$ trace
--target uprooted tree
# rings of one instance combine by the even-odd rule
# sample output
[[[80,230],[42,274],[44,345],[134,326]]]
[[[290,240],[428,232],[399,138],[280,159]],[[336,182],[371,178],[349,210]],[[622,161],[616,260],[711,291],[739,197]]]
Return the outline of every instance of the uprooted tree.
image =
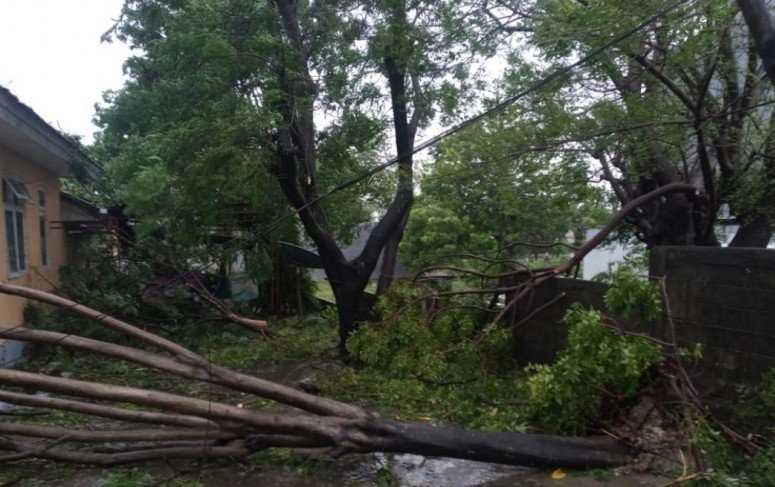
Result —
[[[275,447],[329,447],[334,455],[373,452],[401,452],[531,466],[599,467],[624,463],[629,452],[625,446],[610,438],[578,438],[504,432],[479,432],[452,427],[390,421],[355,406],[310,394],[294,388],[222,367],[170,340],[75,302],[43,291],[0,283],[0,293],[11,295],[59,307],[87,318],[150,347],[153,351],[63,333],[17,327],[0,331],[0,338],[12,339],[64,347],[135,363],[157,372],[171,374],[188,380],[205,382],[273,401],[300,411],[269,412],[159,391],[111,385],[8,369],[0,369],[0,400],[18,405],[57,409],[137,424],[155,424],[155,429],[124,429],[113,431],[73,430],[20,423],[0,423],[0,449],[14,452],[0,460],[12,461],[30,458],[42,458],[57,461],[105,465],[112,465],[156,459],[242,457],[261,449]],[[691,185],[673,184],[645,195],[621,210],[603,230],[562,265],[550,270],[531,273],[532,277],[524,281],[507,309],[528,293],[530,289],[572,269],[631,213],[650,201],[675,191],[693,192]],[[95,444],[121,441],[135,445],[111,450],[61,447],[66,443]],[[45,396],[13,391],[9,387],[44,391],[88,400]],[[130,403],[143,409],[128,409],[110,403]],[[52,439],[44,444],[29,439]]]
[[[20,328],[1,330],[0,336],[34,343],[56,345],[127,361],[187,379],[206,382],[272,400],[303,412],[271,413],[251,410],[228,404],[157,391],[76,380],[8,369],[0,369],[0,384],[84,398],[90,402],[0,390],[0,400],[19,405],[57,409],[137,424],[154,424],[155,428],[112,431],[75,430],[18,423],[0,422],[0,449],[16,453],[0,457],[0,462],[34,458],[105,466],[158,459],[242,457],[268,447],[331,447],[334,454],[374,452],[405,452],[522,465],[588,467],[617,465],[626,461],[626,450],[610,438],[596,439],[569,438],[515,433],[489,433],[415,423],[401,423],[382,419],[357,407],[309,394],[293,388],[221,367],[176,343],[74,302],[45,292],[1,283],[0,292],[30,299],[67,309],[155,348],[161,353],[55,332]],[[109,453],[85,449],[65,449],[60,446],[67,443],[99,443],[124,442],[137,445]],[[128,403],[161,411],[129,409],[103,404],[103,401]],[[54,440],[46,444],[30,443],[31,438]]]

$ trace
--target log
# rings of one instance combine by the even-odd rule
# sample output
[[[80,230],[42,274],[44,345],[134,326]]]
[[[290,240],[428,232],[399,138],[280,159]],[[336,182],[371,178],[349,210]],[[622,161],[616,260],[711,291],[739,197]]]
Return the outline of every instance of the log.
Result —
[[[74,451],[57,448],[43,448],[27,443],[0,438],[0,449],[18,452],[20,455],[12,455],[15,459],[32,458],[39,458],[62,462],[93,465],[108,467],[140,462],[176,459],[236,458],[243,457],[251,452],[241,443],[228,446],[169,447],[110,454],[81,451]],[[0,456],[0,461],[4,460]]]
[[[218,429],[220,425],[212,421],[194,416],[133,410],[91,403],[51,397],[18,393],[0,390],[0,401],[22,406],[54,409],[129,422],[144,423],[200,428]]]
[[[0,433],[13,435],[52,439],[67,438],[67,441],[78,442],[151,442],[197,440],[232,440],[238,437],[236,433],[222,431],[167,429],[139,430],[103,431],[75,430],[57,427],[43,426],[16,423],[0,422]]]
[[[535,467],[600,468],[622,465],[627,462],[629,451],[621,443],[609,438],[579,438],[509,432],[483,432],[448,426],[441,427],[425,423],[406,423],[383,421],[371,425],[366,429],[370,434],[371,449],[384,452],[409,453],[427,456],[449,457],[486,462]]]
[[[18,436],[59,439],[44,446],[0,438],[0,448],[17,453],[3,458],[8,461],[34,457],[58,461],[93,464],[106,466],[164,458],[205,458],[246,456],[257,449],[272,447],[331,447],[336,454],[378,452],[412,453],[518,465],[552,467],[609,467],[627,462],[628,449],[609,439],[588,439],[504,432],[498,433],[475,431],[454,427],[384,421],[358,407],[307,394],[288,387],[211,364],[200,356],[172,342],[81,305],[45,292],[0,283],[0,292],[30,298],[68,308],[170,353],[172,357],[91,339],[48,331],[17,329],[0,332],[0,336],[67,346],[137,363],[189,378],[208,381],[239,391],[248,392],[306,410],[303,414],[254,411],[231,405],[152,390],[118,386],[0,368],[0,384],[59,393],[93,400],[126,402],[161,409],[163,413],[135,411],[85,402],[0,391],[0,400],[36,407],[47,407],[131,421],[192,427],[197,429],[123,432],[89,432],[7,423],[0,431]],[[96,443],[121,439],[132,441],[162,440],[166,445],[112,453],[61,449],[58,444],[74,441]],[[239,438],[227,446],[214,446],[209,440]],[[180,443],[193,438],[202,438],[206,445],[194,446]]]

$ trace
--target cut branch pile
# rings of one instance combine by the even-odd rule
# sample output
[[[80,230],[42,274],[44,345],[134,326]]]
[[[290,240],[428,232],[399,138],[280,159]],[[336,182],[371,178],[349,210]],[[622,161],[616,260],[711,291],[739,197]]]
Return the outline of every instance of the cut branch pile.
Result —
[[[244,457],[262,449],[274,447],[328,448],[333,456],[351,453],[398,452],[450,457],[529,466],[599,467],[623,464],[627,459],[627,450],[611,438],[572,438],[532,434],[482,432],[418,423],[403,423],[385,420],[356,406],[309,394],[297,389],[219,366],[174,342],[75,302],[46,292],[0,282],[0,292],[64,308],[145,344],[153,351],[57,332],[18,328],[0,330],[0,338],[66,347],[80,352],[100,354],[112,360],[122,360],[185,379],[213,384],[235,391],[270,400],[295,409],[284,412],[270,412],[155,390],[134,388],[0,368],[0,401],[26,407],[55,409],[128,423],[110,431],[76,430],[0,421],[0,449],[11,453],[0,457],[0,461],[17,461],[32,458],[106,466],[160,459]],[[116,403],[132,404],[142,409],[129,409]],[[28,391],[45,391],[53,396],[32,394]],[[149,429],[142,424],[156,425],[157,429]]]

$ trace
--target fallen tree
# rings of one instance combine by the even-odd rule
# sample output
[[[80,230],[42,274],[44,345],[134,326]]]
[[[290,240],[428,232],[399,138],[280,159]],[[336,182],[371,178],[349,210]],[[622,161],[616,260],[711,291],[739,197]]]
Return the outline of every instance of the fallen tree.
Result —
[[[82,352],[102,355],[110,359],[126,361],[189,380],[204,382],[277,402],[287,409],[271,412],[248,409],[241,406],[160,391],[113,385],[0,368],[0,385],[59,394],[69,397],[48,397],[0,389],[0,400],[29,407],[57,409],[116,420],[135,425],[132,431],[84,431],[19,424],[0,423],[0,450],[12,451],[0,461],[13,461],[34,458],[108,466],[154,459],[240,457],[271,447],[302,447],[329,448],[334,456],[352,453],[397,452],[530,466],[591,468],[618,465],[627,462],[628,448],[611,438],[580,438],[506,432],[481,432],[448,426],[389,421],[359,407],[310,394],[288,386],[222,367],[177,343],[71,300],[46,292],[0,282],[0,292],[62,308],[87,318],[157,350],[152,351],[69,334],[18,327],[0,330],[0,338],[20,340],[32,343],[66,347]],[[690,192],[695,189],[690,185],[672,184],[651,192],[625,206],[600,233],[576,251],[566,263],[554,269],[519,270],[528,280],[506,290],[513,294],[500,316],[538,285],[557,275],[569,272],[621,222],[644,203],[674,191]],[[60,445],[72,442],[94,444],[91,449],[66,449]],[[116,448],[103,446],[118,441],[126,443],[140,442],[140,446]],[[113,403],[129,403],[146,409],[125,409]],[[138,424],[156,424],[159,430],[139,429]],[[41,446],[40,439],[54,440]]]
[[[156,459],[242,457],[269,447],[326,447],[336,456],[350,453],[399,452],[533,466],[599,467],[622,464],[627,461],[627,449],[610,438],[572,438],[534,434],[478,432],[452,427],[390,421],[355,406],[305,393],[297,389],[221,367],[174,342],[82,305],[49,293],[0,282],[0,292],[65,308],[158,349],[161,353],[61,333],[20,328],[0,330],[0,337],[65,347],[127,361],[193,381],[202,381],[272,400],[300,411],[268,412],[166,392],[85,381],[9,369],[0,369],[0,400],[29,407],[58,409],[125,422],[121,428],[107,431],[74,430],[19,423],[0,423],[0,449],[12,452],[0,457],[0,461],[17,461],[30,458],[108,466]],[[10,387],[58,394],[52,397],[6,390]],[[130,403],[143,409],[126,409],[114,403]],[[143,423],[157,425],[153,431],[139,426]],[[65,448],[67,443],[78,443],[80,448]],[[104,445],[121,442],[120,449]]]

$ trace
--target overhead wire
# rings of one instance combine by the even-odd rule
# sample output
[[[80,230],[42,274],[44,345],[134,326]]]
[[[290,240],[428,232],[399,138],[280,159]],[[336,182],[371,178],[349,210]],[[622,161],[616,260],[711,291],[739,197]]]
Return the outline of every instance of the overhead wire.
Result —
[[[412,150],[406,153],[401,153],[390,159],[338,185],[326,192],[312,199],[278,219],[267,227],[268,228],[258,236],[266,238],[285,221],[336,193],[348,188],[393,166],[406,157],[411,156],[437,145],[443,140],[485,119],[501,112],[529,94],[539,90],[557,80],[571,74],[578,68],[586,64],[610,48],[628,39],[650,25],[655,21],[696,0],[680,0],[667,6],[635,26],[617,35],[595,48],[575,62],[557,69],[548,75],[515,94],[504,99],[490,108],[447,129],[415,146]]]

